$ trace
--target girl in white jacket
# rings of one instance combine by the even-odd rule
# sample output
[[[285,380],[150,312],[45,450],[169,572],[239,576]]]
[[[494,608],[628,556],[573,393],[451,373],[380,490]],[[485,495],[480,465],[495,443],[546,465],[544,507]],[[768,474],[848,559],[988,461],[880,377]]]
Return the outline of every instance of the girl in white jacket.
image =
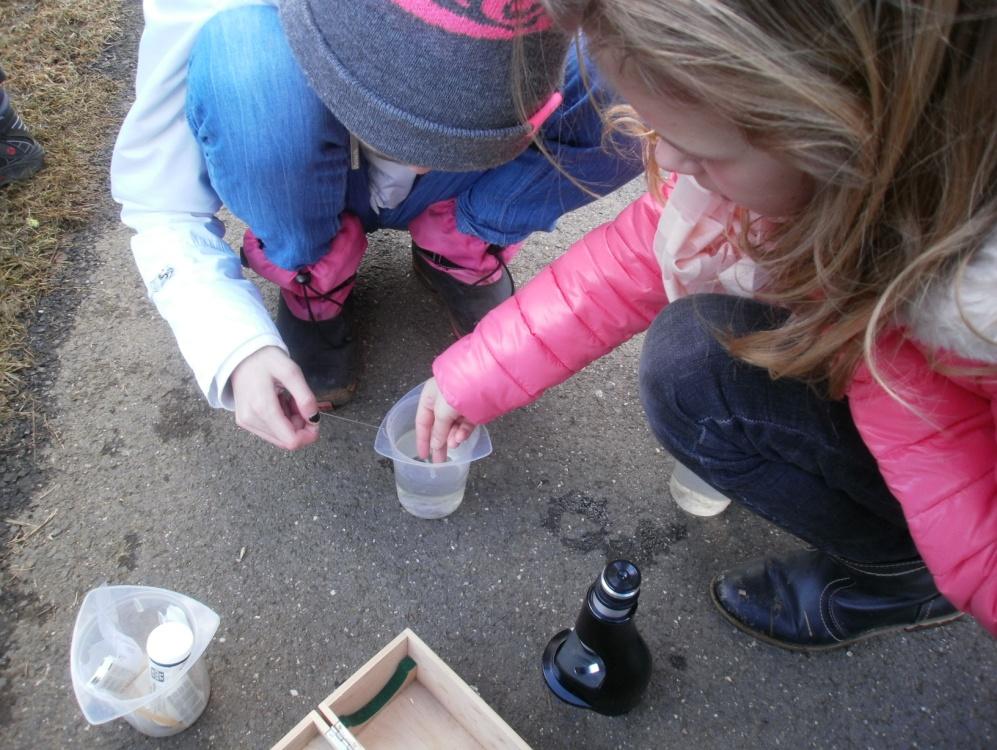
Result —
[[[318,408],[347,402],[356,388],[356,348],[349,296],[370,230],[386,227],[411,230],[415,271],[443,298],[457,333],[464,333],[513,290],[505,264],[532,230],[550,230],[561,214],[591,200],[591,194],[608,192],[640,172],[639,161],[602,151],[600,119],[581,76],[565,35],[552,30],[544,13],[516,2],[445,6],[399,0],[336,2],[285,0],[281,3],[243,0],[146,0],[135,101],[118,138],[112,162],[112,189],[124,222],[136,231],[131,247],[152,300],[169,324],[209,403],[235,410],[238,424],[279,446],[292,450],[317,440]],[[239,259],[225,243],[217,211],[223,203],[250,226],[243,245],[243,263],[282,288],[275,327],[255,286],[243,277]],[[535,136],[574,179],[567,179],[531,141]]]

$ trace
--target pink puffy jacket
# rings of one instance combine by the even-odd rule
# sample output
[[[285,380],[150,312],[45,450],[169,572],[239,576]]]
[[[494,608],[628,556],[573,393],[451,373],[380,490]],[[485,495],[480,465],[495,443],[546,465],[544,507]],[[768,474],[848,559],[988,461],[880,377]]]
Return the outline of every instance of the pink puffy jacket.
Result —
[[[997,379],[942,374],[929,366],[926,356],[961,357],[961,361],[997,363],[997,348],[966,327],[963,312],[993,339],[997,330],[997,241],[996,237],[973,260],[963,280],[958,308],[951,283],[939,284],[910,322],[907,339],[894,332],[879,342],[877,362],[886,380],[914,410],[898,402],[861,366],[847,393],[853,417],[892,492],[901,502],[913,536],[941,591],[959,608],[969,612],[993,634],[997,632]],[[471,421],[482,424],[529,402],[647,327],[665,305],[679,294],[706,291],[750,292],[750,269],[725,240],[725,225],[732,217],[730,203],[691,189],[676,213],[671,199],[665,210],[647,194],[629,206],[614,220],[589,233],[481,322],[473,333],[456,342],[434,362],[433,371],[446,400]],[[686,224],[676,235],[666,223]]]

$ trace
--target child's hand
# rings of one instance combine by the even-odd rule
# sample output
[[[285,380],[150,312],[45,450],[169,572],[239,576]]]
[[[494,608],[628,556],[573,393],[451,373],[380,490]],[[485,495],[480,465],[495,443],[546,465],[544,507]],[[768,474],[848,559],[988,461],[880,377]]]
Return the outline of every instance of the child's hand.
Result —
[[[231,377],[235,407],[236,422],[241,427],[286,450],[295,450],[316,441],[319,435],[317,403],[298,366],[278,347],[271,346],[262,348],[245,359],[234,370]]]
[[[476,425],[468,421],[449,405],[440,393],[435,378],[431,378],[425,384],[421,394],[416,416],[416,447],[419,458],[425,459],[431,456],[432,463],[440,463],[446,461],[448,448],[455,448],[470,436]]]

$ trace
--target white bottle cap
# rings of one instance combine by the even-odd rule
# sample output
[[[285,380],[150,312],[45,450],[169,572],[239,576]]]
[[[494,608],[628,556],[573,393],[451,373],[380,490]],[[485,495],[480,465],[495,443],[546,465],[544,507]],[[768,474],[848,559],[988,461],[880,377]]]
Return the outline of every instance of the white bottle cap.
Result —
[[[172,667],[184,662],[190,655],[194,639],[192,631],[186,623],[169,621],[161,624],[152,630],[147,639],[146,650],[150,660],[164,667]]]

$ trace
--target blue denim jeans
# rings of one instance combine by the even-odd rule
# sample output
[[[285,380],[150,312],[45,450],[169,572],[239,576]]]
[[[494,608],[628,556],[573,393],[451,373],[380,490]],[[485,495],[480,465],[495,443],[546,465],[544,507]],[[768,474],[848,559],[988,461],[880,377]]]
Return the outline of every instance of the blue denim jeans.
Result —
[[[328,252],[330,240],[339,232],[339,215],[345,210],[359,217],[367,231],[383,228],[401,229],[433,203],[455,197],[459,231],[500,246],[519,242],[536,230],[551,230],[560,216],[594,199],[571,182],[533,146],[511,162],[486,171],[461,173],[433,172],[418,177],[409,196],[396,208],[376,213],[371,209],[365,169],[349,169],[349,133],[310,89],[287,44],[274,7],[248,6],[221,12],[205,25],[195,43],[189,64],[187,118],[204,154],[211,183],[221,201],[265,242],[267,258],[285,270],[312,264]],[[608,95],[589,64],[590,87],[585,86],[574,51],[568,62],[563,104],[542,127],[543,142],[563,169],[596,194],[605,195],[643,171],[637,144],[618,138],[619,153],[602,149],[602,123],[591,99]]]
[[[786,314],[777,308],[749,299],[713,294],[687,297],[668,305],[653,323],[645,338],[640,368],[640,394],[652,431],[671,454],[717,490],[820,550],[859,562],[894,562],[918,557],[898,500],[892,496],[854,424],[846,401],[833,400],[797,379],[772,380],[767,371],[732,357],[718,340],[715,332],[728,331],[739,334],[776,327]]]

